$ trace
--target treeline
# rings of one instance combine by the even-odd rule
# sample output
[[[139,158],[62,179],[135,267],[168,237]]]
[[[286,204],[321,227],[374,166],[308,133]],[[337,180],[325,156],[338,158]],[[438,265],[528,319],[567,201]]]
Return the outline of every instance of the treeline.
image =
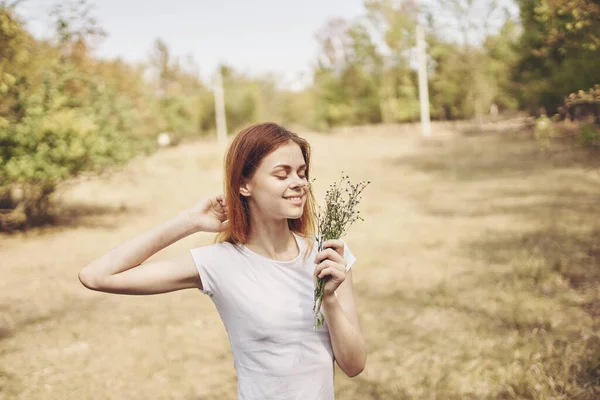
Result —
[[[593,0],[520,0],[506,5],[518,6],[518,13],[507,12],[494,0],[443,0],[415,1],[365,0],[365,15],[353,21],[331,20],[317,33],[320,55],[314,62],[312,83],[301,91],[284,90],[275,76],[247,76],[225,65],[221,68],[226,96],[227,123],[230,133],[255,121],[274,120],[284,124],[324,130],[343,125],[393,123],[419,120],[417,73],[415,67],[415,26],[421,22],[426,33],[431,114],[433,119],[457,119],[483,117],[493,109],[505,113],[524,112],[568,115],[573,108],[598,115],[598,96],[584,94],[600,81],[600,5]],[[118,60],[97,59],[92,49],[106,35],[93,16],[93,4],[85,0],[56,3],[51,14],[54,34],[45,40],[32,37],[19,17],[19,1],[0,0],[0,231],[40,223],[48,218],[49,198],[60,182],[83,173],[95,173],[129,160],[133,155],[154,149],[157,134],[168,131],[175,141],[215,132],[214,101],[210,83],[199,79],[199,67],[193,60],[174,57],[166,43],[157,38],[147,62],[134,65]],[[570,93],[582,90],[576,101],[564,102]]]
[[[520,0],[504,3],[505,9],[496,0],[454,0],[406,1],[365,0],[366,16],[352,23],[341,20],[332,21],[320,32],[319,39],[323,55],[315,71],[314,90],[317,110],[315,122],[328,125],[411,121],[419,118],[417,71],[415,67],[415,29],[418,21],[425,25],[429,59],[428,66],[431,116],[437,119],[457,119],[478,117],[489,114],[491,108],[504,112],[527,111],[535,115],[558,113],[564,106],[565,98],[572,92],[587,91],[600,82],[600,3],[590,0]]]

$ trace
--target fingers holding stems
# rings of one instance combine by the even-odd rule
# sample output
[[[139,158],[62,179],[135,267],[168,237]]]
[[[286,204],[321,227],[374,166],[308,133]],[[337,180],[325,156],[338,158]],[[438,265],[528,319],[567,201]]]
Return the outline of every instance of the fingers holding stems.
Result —
[[[326,281],[323,287],[322,294],[325,296],[333,294],[346,278],[346,274],[345,261],[342,263],[327,259],[316,265],[314,276],[319,279],[325,279]]]

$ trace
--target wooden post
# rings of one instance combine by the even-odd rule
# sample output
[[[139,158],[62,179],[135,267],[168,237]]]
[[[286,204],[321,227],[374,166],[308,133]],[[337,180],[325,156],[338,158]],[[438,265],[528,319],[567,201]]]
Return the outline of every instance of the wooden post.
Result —
[[[227,141],[227,133],[226,120],[224,98],[223,82],[222,80],[221,67],[219,64],[215,78],[214,91],[215,109],[217,134],[219,146],[223,151],[225,149]]]
[[[417,53],[419,68],[418,67],[419,90],[420,108],[422,132],[424,137],[430,137],[431,135],[429,99],[428,88],[427,65],[426,52],[425,47],[424,32],[422,26],[417,25],[416,31],[417,35]]]

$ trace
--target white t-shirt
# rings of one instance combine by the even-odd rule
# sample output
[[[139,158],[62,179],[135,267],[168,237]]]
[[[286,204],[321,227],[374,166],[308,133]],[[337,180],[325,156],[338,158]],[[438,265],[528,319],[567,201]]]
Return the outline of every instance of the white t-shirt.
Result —
[[[199,272],[203,286],[202,292],[208,295],[215,304],[228,334],[238,380],[238,400],[333,400],[334,358],[326,321],[317,331],[313,330],[314,314],[312,310],[314,297],[314,260],[317,254],[317,246],[315,238],[307,239],[293,233],[300,250],[299,254],[293,261],[277,261],[259,255],[243,245],[235,246],[226,242],[195,248],[190,251]],[[344,256],[348,271],[356,259],[345,243]],[[314,242],[312,250],[305,259],[305,251],[310,247],[308,240]]]

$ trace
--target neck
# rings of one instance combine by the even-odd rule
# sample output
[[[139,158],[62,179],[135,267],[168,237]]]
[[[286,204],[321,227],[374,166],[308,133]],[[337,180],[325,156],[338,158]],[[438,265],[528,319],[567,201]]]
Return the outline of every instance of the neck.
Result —
[[[265,221],[259,221],[252,219],[250,226],[249,238],[245,246],[251,250],[270,259],[284,261],[293,260],[298,254],[299,250],[292,233],[289,228],[287,219],[267,222]]]

